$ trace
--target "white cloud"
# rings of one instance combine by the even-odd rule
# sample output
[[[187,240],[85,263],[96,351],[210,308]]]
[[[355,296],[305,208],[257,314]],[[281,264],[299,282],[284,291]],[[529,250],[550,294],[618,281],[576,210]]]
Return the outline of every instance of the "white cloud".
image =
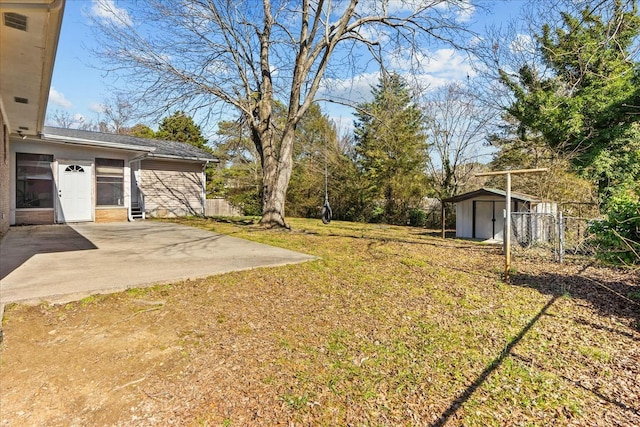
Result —
[[[411,86],[421,91],[429,91],[446,85],[452,82],[463,82],[467,80],[467,76],[473,78],[477,73],[472,66],[467,56],[452,49],[440,49],[433,52],[420,53],[412,59],[402,57],[398,55],[394,57],[388,56],[388,70],[397,72],[405,77]],[[348,77],[343,79],[333,78],[324,80],[323,86],[318,94],[318,98],[335,100],[344,103],[355,104],[370,101],[372,88],[379,84],[379,72],[371,72],[358,75],[352,78]]]
[[[80,124],[84,123],[86,119],[85,118],[81,113],[76,113],[75,115],[74,113],[73,119],[76,123]]]
[[[65,98],[64,94],[58,91],[52,86],[50,87],[49,96],[49,101],[61,107],[66,108],[71,108],[73,105],[70,101]]]
[[[473,77],[476,73],[471,64],[467,56],[452,49],[443,48],[432,52],[419,52],[410,58],[403,55],[406,52],[399,52],[396,54],[388,57],[390,68],[395,70],[402,74],[421,76],[430,76],[421,78],[431,80],[432,82],[441,81],[458,81],[466,79],[467,76]]]
[[[480,35],[476,35],[469,40],[469,47],[476,47],[480,46],[483,43],[485,39],[481,36]]]
[[[333,78],[324,80],[324,84],[319,93],[319,97],[334,100],[343,103],[351,103],[355,104],[365,102],[371,98],[371,89],[379,82],[379,72],[373,73],[364,73],[351,78],[339,79]]]
[[[458,22],[464,23],[465,22],[469,22],[474,14],[476,9],[474,5],[472,4],[470,0],[466,0],[461,3],[457,12],[457,16],[456,17]]]
[[[96,113],[102,113],[105,111],[105,107],[103,104],[96,102],[94,102],[89,105],[89,110]]]
[[[510,42],[509,48],[512,53],[517,53],[521,54],[526,53],[532,53],[536,52],[536,48],[535,43],[531,35],[519,33],[515,36],[514,40]]]
[[[133,24],[129,14],[126,9],[118,7],[113,0],[93,0],[91,9],[90,10],[91,15],[103,21],[109,22],[117,26],[129,26]]]

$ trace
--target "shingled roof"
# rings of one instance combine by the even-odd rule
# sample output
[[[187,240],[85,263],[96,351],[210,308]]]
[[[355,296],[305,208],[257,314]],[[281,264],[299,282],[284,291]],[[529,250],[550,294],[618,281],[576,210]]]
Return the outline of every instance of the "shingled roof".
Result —
[[[42,140],[52,140],[77,144],[145,152],[150,157],[201,161],[218,162],[217,158],[207,151],[186,143],[174,141],[142,138],[125,135],[112,134],[64,128],[51,127],[45,126],[43,130]]]

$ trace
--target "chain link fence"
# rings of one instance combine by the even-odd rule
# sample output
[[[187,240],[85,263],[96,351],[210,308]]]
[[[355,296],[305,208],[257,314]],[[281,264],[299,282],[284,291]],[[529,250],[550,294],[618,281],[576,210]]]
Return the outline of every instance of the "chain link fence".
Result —
[[[573,262],[586,262],[591,261],[596,252],[597,248],[595,236],[589,233],[589,228],[592,223],[600,220],[580,217],[564,217],[560,211],[556,214],[529,212],[513,212],[511,219],[511,237],[513,254],[517,256],[536,257],[553,260],[561,263],[569,260]]]

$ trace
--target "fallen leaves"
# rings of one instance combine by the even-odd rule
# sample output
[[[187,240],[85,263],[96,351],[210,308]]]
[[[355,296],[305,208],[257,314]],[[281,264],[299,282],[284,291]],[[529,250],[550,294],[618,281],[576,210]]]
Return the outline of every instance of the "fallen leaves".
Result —
[[[299,265],[239,272],[148,289],[131,291],[62,306],[10,306],[5,316],[5,341],[1,346],[0,387],[1,420],[3,424],[92,425],[231,425],[254,426],[327,425],[640,425],[640,387],[639,310],[622,297],[638,293],[637,272],[529,261],[516,258],[512,285],[502,284],[499,249],[469,242],[438,239],[419,229],[333,222],[328,227],[310,220],[290,220],[295,231],[260,230],[247,226],[193,219],[190,224],[317,255],[321,260]],[[42,411],[41,402],[55,402]]]

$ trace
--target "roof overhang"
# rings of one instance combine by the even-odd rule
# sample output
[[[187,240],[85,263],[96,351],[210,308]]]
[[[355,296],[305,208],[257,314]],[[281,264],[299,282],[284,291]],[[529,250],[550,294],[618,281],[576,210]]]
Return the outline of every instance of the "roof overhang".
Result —
[[[489,188],[482,188],[480,189],[441,200],[446,203],[455,203],[475,198],[486,196],[492,196],[502,198],[506,198],[506,192],[502,190],[495,189]],[[511,198],[517,200],[528,202],[532,202],[536,203],[540,201],[540,200],[532,196],[520,193],[511,192]]]
[[[0,0],[0,106],[10,132],[30,136],[36,136],[43,130],[56,52],[61,29],[65,0]]]
[[[154,147],[144,146],[140,145],[124,144],[113,142],[98,141],[86,139],[76,138],[51,134],[41,134],[40,141],[57,143],[91,147],[113,149],[147,153],[152,153],[157,149]]]

